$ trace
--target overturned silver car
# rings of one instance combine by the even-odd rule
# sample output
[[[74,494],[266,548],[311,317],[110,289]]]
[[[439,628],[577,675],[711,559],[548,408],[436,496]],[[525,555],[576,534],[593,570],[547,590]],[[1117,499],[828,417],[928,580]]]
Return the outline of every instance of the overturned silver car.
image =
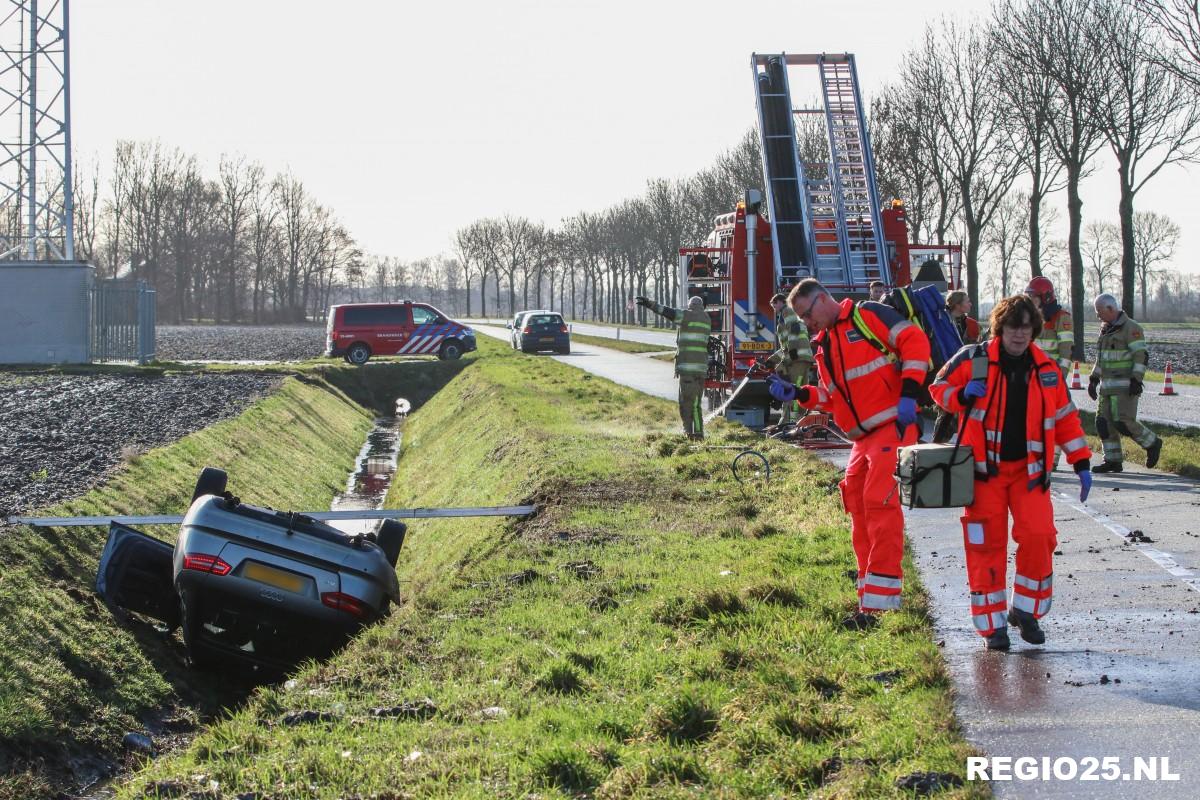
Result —
[[[174,546],[113,520],[98,568],[96,590],[107,604],[158,619],[172,628],[181,627],[191,665],[201,669],[233,663],[273,672],[288,670],[305,659],[327,657],[364,626],[381,619],[400,598],[395,566],[407,530],[403,522],[385,519],[375,532],[354,537],[309,516],[243,504],[226,489],[226,473],[212,467],[203,470]]]

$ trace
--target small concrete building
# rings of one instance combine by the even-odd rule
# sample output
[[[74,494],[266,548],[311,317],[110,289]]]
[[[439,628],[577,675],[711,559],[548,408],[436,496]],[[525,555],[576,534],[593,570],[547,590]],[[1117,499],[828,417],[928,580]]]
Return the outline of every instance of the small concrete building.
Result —
[[[94,268],[81,262],[0,262],[0,364],[41,364],[86,363],[90,362],[90,298],[94,280]]]

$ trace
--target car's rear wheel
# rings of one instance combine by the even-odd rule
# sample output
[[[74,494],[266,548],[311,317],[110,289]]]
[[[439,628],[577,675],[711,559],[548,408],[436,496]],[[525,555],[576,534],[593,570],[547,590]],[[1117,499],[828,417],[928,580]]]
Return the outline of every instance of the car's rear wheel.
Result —
[[[354,344],[348,349],[346,357],[349,362],[356,365],[362,365],[368,362],[371,355],[371,349],[365,344],[360,342]]]
[[[192,502],[203,495],[222,495],[227,489],[227,473],[219,468],[209,467],[204,467],[197,481],[192,498]]]
[[[439,353],[439,357],[443,360],[459,360],[463,354],[463,348],[461,342],[452,339],[447,341],[443,344]]]
[[[387,558],[390,565],[395,566],[402,547],[406,532],[406,525],[396,520],[387,519],[383,521],[376,534],[376,542]]]
[[[559,354],[567,355],[571,353],[571,348],[569,344],[559,350]]]

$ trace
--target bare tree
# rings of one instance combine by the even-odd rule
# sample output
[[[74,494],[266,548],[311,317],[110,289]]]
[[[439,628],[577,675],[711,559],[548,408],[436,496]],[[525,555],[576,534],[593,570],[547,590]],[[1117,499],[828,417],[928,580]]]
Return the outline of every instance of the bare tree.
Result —
[[[998,272],[996,286],[999,295],[996,299],[1011,296],[1017,267],[1021,260],[1020,253],[1026,248],[1029,231],[1028,221],[1030,206],[1026,194],[1018,192],[1006,195],[996,207],[995,213],[984,233],[984,243],[993,253]]]
[[[278,261],[277,257],[279,249],[273,246],[280,238],[277,224],[278,212],[273,186],[259,180],[250,199],[249,222],[251,274],[251,310],[252,320],[255,324],[262,322],[267,290],[272,281],[272,274]]]
[[[647,215],[648,230],[646,234],[656,250],[656,269],[654,299],[661,303],[673,304],[679,292],[679,249],[701,237],[698,221],[688,200],[688,188],[683,182],[659,179],[648,182],[643,208]],[[661,318],[655,315],[656,327]]]
[[[1087,276],[1095,294],[1104,293],[1115,278],[1119,276],[1121,239],[1119,228],[1111,223],[1093,220],[1084,227],[1081,245],[1087,271]]]
[[[1066,174],[1070,292],[1075,340],[1074,357],[1082,358],[1084,329],[1084,267],[1080,243],[1082,227],[1082,200],[1079,185],[1089,169],[1090,160],[1102,143],[1103,133],[1091,107],[1092,83],[1100,72],[1104,54],[1097,49],[1092,29],[1097,23],[1091,8],[1091,0],[1000,0],[995,7],[993,26],[1009,31],[1006,35],[994,37],[993,42],[1009,61],[1022,63],[1030,70],[1051,80],[1054,90],[1049,106],[1047,135],[1055,156],[1062,164]]]
[[[243,157],[222,156],[219,167],[220,203],[222,229],[224,244],[221,260],[221,272],[218,289],[217,318],[224,311],[232,321],[240,318],[243,295],[241,282],[246,244],[244,237],[250,216],[253,200],[263,179],[263,170],[260,165],[247,163]],[[225,309],[218,300],[223,294],[225,298]]]
[[[929,198],[932,194],[932,182],[924,167],[920,154],[920,142],[906,109],[902,108],[901,87],[892,84],[871,100],[868,121],[872,146],[876,162],[876,176],[881,198],[901,199],[905,204],[907,217],[914,239],[920,239],[925,231]]]
[[[944,127],[937,123],[936,101],[911,81],[903,80],[898,84],[886,87],[873,103],[870,121],[872,142],[880,191],[904,201],[914,240],[931,240],[943,245],[947,240],[953,219],[960,209],[961,195],[948,167]]]
[[[473,279],[478,275],[481,283],[481,315],[486,316],[486,301],[482,285],[486,278],[485,252],[481,242],[477,223],[473,223],[456,231],[452,242],[457,264],[462,273],[466,294],[466,316],[471,317],[471,288]]]
[[[1146,318],[1148,288],[1151,281],[1162,273],[1160,265],[1172,259],[1181,234],[1179,225],[1164,215],[1153,212],[1137,212],[1134,217],[1135,258],[1141,301],[1141,318]]]
[[[125,192],[120,202],[127,210],[130,223],[130,241],[128,252],[131,276],[145,280],[160,290],[157,299],[161,308],[166,302],[167,294],[158,279],[164,257],[168,251],[165,225],[168,201],[174,179],[173,168],[179,157],[176,153],[166,154],[159,142],[147,143],[121,142],[117,144],[116,167],[122,174],[114,180],[114,185],[120,185]]]
[[[1041,276],[1042,203],[1048,194],[1063,188],[1063,162],[1054,157],[1050,136],[1056,89],[1054,80],[1043,70],[1035,69],[1014,54],[1021,49],[1004,41],[1005,37],[1014,35],[1009,27],[994,23],[988,29],[991,43],[998,55],[999,86],[1011,111],[1008,132],[1011,146],[1020,159],[1029,178],[1026,244],[1028,248],[1031,277]]]
[[[281,273],[276,276],[275,302],[277,310],[281,310],[287,319],[294,321],[303,319],[304,307],[300,300],[300,294],[306,268],[306,262],[311,250],[311,236],[314,223],[315,203],[306,191],[301,181],[288,173],[277,177],[273,183],[274,199],[279,212],[280,232],[283,244]]]
[[[98,212],[100,189],[99,167],[95,164],[85,178],[81,161],[76,159],[73,181],[74,193],[74,227],[75,249],[77,259],[89,263],[95,267],[99,276],[104,276],[105,270],[96,247],[100,218]]]
[[[1104,53],[1099,74],[1088,84],[1093,112],[1116,159],[1120,187],[1119,214],[1122,248],[1121,271],[1122,304],[1127,310],[1133,308],[1135,276],[1134,200],[1137,193],[1168,164],[1196,159],[1200,142],[1200,97],[1189,85],[1153,59],[1158,46],[1141,16],[1124,0],[1091,0],[1097,23],[1092,29],[1096,51]],[[1145,314],[1145,288],[1143,283],[1142,300]]]
[[[952,19],[943,18],[937,29],[927,26],[923,45],[906,59],[905,79],[914,90],[930,100],[931,123],[941,128],[947,171],[954,181],[961,199],[962,218],[967,236],[966,261],[968,290],[973,304],[978,306],[979,276],[979,255],[983,242],[983,232],[1020,171],[1021,161],[1009,144],[1006,127],[1007,111],[1002,98],[997,54],[984,33],[974,28],[965,29]]]
[[[827,164],[830,158],[829,141],[826,123],[823,115],[816,113],[807,113],[793,117],[796,121],[794,125],[797,141],[797,150],[800,161],[804,164],[816,163]]]
[[[1200,4],[1195,0],[1133,0],[1134,5],[1141,14],[1144,22],[1162,31],[1171,46],[1163,46],[1156,51],[1156,62],[1195,87],[1200,87]]]

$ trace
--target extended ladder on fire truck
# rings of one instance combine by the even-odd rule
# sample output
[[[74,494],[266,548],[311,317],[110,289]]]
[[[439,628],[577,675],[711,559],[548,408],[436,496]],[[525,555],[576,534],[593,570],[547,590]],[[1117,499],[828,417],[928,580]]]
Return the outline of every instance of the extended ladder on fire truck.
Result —
[[[831,289],[844,292],[865,292],[874,279],[891,285],[888,253],[885,247],[873,159],[853,54],[754,54],[752,60],[772,234],[776,284],[790,285],[806,277],[816,277]],[[823,113],[829,140],[829,163],[811,176],[797,153],[794,115],[805,113]],[[792,105],[788,67],[817,67],[824,104],[822,109],[797,109]]]

